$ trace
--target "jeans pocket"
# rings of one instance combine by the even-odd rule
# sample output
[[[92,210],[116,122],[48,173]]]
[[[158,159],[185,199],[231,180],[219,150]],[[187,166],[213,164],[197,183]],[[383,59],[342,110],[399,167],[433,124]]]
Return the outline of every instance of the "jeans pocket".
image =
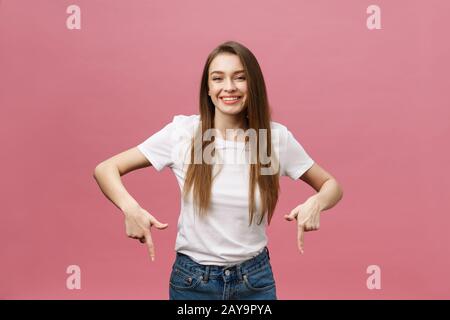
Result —
[[[262,291],[266,290],[271,289],[275,286],[275,282],[273,274],[271,267],[267,264],[262,268],[247,274],[244,274],[243,277],[245,285],[251,290],[256,291]]]
[[[192,289],[194,288],[201,282],[202,276],[194,273],[191,273],[177,266],[174,266],[171,273],[169,283],[172,288],[179,290],[188,289]]]

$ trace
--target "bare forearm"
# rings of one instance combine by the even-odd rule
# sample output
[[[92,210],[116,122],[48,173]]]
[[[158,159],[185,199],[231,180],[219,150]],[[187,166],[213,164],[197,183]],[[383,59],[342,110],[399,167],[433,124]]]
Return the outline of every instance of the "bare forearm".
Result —
[[[324,183],[319,191],[308,199],[317,201],[321,211],[329,209],[336,205],[342,198],[343,194],[343,190],[335,179],[329,179]]]
[[[139,206],[136,200],[128,193],[123,184],[121,178],[118,168],[112,165],[105,164],[101,164],[95,168],[94,177],[104,195],[119,209],[123,211],[127,208],[134,206]]]

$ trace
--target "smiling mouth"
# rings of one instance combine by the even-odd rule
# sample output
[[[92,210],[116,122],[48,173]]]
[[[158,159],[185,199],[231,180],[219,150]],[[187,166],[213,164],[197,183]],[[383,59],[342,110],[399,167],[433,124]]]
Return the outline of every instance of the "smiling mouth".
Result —
[[[233,104],[241,100],[243,98],[240,96],[235,96],[231,97],[220,97],[221,100],[226,104]]]

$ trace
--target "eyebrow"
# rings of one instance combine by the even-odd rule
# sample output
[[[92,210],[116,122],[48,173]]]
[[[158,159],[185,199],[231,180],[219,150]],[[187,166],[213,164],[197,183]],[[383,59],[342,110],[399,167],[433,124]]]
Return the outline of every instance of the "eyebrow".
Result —
[[[223,74],[225,73],[222,71],[212,71],[210,74],[216,73]],[[233,73],[233,74],[245,72],[245,70],[239,70],[234,72]]]

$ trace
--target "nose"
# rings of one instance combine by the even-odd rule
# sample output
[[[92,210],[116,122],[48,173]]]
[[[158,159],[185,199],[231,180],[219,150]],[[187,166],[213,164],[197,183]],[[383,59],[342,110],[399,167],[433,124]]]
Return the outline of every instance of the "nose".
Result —
[[[226,92],[232,92],[232,91],[236,90],[236,88],[234,83],[231,79],[227,79],[229,80],[226,80],[225,84],[224,89]]]

